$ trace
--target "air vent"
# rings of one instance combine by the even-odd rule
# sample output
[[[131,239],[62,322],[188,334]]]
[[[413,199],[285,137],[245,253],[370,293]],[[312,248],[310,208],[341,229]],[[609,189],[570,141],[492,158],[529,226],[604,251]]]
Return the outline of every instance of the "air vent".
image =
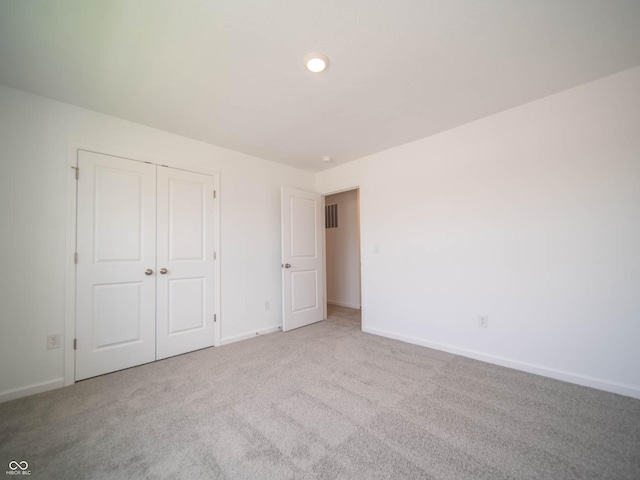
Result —
[[[331,205],[325,205],[325,228],[338,228],[338,204],[333,204]]]

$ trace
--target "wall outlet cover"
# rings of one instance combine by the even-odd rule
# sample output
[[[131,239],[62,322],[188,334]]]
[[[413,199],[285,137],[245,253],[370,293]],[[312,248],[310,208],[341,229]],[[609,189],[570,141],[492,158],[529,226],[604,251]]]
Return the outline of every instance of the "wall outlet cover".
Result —
[[[52,334],[47,336],[47,349],[54,349],[61,348],[61,335],[62,334],[58,333],[56,334]]]

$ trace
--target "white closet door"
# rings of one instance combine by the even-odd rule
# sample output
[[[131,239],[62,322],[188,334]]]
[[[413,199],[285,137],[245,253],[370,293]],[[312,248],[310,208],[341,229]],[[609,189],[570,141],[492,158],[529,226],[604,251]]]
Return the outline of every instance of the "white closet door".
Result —
[[[76,301],[76,381],[148,362],[155,360],[156,224],[156,166],[92,152],[79,151],[78,163],[80,174],[78,182],[77,215],[77,249],[78,255]]]
[[[214,321],[214,246],[214,177],[165,167],[157,167],[157,219],[158,225],[157,248],[157,265],[158,269],[157,284],[157,360],[214,345],[215,336]]]

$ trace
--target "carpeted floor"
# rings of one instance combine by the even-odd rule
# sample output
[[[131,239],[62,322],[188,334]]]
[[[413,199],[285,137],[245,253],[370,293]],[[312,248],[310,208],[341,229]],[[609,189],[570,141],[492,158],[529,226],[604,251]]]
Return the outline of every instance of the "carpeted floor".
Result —
[[[208,349],[77,383],[71,387],[0,404],[0,460],[5,468],[11,460],[27,461],[33,478],[58,479],[164,478],[207,479],[367,479],[371,478],[410,479],[640,479],[640,401],[508,369],[360,332],[359,311],[332,307],[328,321],[286,333],[272,334],[218,348]]]

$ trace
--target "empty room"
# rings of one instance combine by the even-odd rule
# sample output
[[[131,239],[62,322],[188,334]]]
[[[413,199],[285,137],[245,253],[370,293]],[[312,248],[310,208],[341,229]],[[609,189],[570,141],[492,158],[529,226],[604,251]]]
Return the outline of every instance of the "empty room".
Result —
[[[0,0],[0,402],[0,469],[8,478],[95,479],[639,479],[640,471],[640,1],[636,0]]]

